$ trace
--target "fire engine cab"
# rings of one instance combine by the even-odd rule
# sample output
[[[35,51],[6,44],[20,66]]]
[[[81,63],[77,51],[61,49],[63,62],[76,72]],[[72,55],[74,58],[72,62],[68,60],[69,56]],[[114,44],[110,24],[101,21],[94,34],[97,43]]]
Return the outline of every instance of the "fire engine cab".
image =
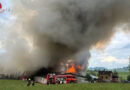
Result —
[[[54,74],[47,74],[47,85],[52,84],[56,84],[56,75]]]
[[[76,77],[74,75],[68,74],[58,74],[60,75],[52,74],[47,74],[47,84],[63,84],[76,83],[77,81]]]

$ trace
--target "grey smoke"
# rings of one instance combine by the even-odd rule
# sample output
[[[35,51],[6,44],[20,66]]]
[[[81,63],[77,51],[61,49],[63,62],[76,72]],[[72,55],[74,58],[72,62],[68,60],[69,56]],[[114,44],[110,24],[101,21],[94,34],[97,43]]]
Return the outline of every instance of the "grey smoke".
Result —
[[[14,21],[11,25],[3,27],[8,34],[3,35],[7,38],[2,41],[5,52],[1,54],[0,65],[0,71],[11,74],[17,73],[32,72],[37,70],[43,67],[47,68],[51,67],[55,70],[58,70],[61,61],[65,61],[71,58],[75,60],[78,64],[83,64],[84,69],[86,70],[90,56],[89,52],[92,48],[96,46],[97,43],[101,43],[107,45],[116,31],[115,28],[127,23],[129,28],[130,18],[130,0],[18,0],[12,0],[12,10],[11,15],[17,18],[12,21]]]

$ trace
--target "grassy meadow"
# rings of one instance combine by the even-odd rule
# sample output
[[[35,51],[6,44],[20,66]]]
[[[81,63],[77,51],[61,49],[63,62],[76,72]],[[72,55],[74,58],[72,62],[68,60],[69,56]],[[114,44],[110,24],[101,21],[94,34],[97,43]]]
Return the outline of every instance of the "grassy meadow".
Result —
[[[89,84],[77,84],[61,85],[52,85],[46,86],[48,85],[43,85],[37,84],[34,86],[27,87],[27,83],[26,81],[16,80],[0,80],[0,90],[130,90],[130,84],[116,83],[105,83]]]

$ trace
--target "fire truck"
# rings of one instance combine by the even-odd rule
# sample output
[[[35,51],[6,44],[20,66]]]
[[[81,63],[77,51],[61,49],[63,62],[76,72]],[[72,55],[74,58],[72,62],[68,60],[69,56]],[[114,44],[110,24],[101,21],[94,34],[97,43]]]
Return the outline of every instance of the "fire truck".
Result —
[[[52,74],[47,74],[47,82],[48,86],[50,84],[66,84],[73,83],[77,83],[77,80],[75,76],[70,74],[58,74],[60,75]]]

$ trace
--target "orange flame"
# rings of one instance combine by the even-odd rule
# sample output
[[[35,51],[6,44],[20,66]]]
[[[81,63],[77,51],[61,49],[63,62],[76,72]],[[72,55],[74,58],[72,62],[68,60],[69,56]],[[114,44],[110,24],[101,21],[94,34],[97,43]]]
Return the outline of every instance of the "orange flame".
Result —
[[[82,65],[79,65],[78,68],[80,70],[82,70]]]
[[[72,64],[72,65],[68,70],[66,73],[77,73],[75,66],[75,64]]]

